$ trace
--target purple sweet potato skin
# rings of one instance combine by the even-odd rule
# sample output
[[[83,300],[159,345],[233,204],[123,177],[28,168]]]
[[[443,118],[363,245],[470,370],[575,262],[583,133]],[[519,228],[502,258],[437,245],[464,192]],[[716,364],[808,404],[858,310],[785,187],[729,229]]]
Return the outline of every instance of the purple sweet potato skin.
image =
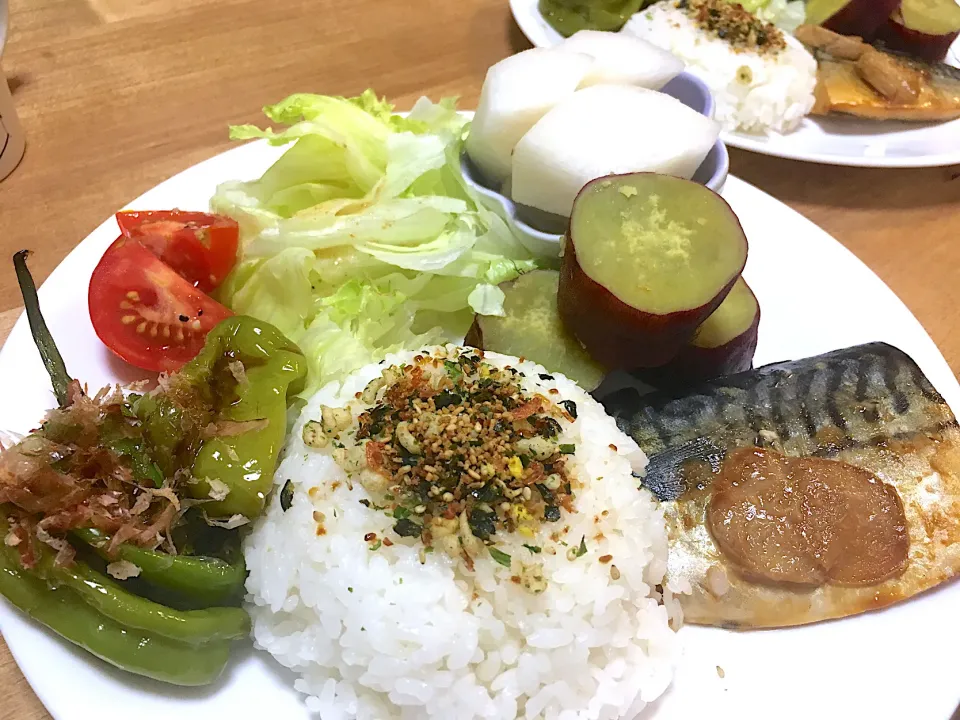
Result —
[[[479,349],[483,349],[483,335],[479,320],[479,317],[475,317],[473,322],[467,332],[464,339],[464,346],[473,347]]]
[[[868,42],[873,40],[877,32],[890,16],[900,5],[900,0],[850,0],[838,11],[824,22],[822,26],[839,34],[859,36]]]
[[[562,259],[558,303],[559,313],[564,324],[577,338],[596,361],[612,369],[634,370],[640,368],[658,367],[671,361],[690,340],[697,328],[720,304],[736,281],[736,276],[708,303],[698,308],[666,314],[653,314],[631,307],[617,298],[605,288],[588,277],[577,261],[573,244],[568,242]]]
[[[944,61],[950,48],[958,36],[956,32],[943,35],[931,35],[910,29],[891,17],[877,30],[875,39],[883,42],[886,47],[891,50],[910,54],[929,63],[938,63]]]
[[[629,305],[587,275],[577,260],[576,241],[571,230],[567,231],[561,263],[558,296],[558,310],[564,325],[579,341],[595,361],[609,368],[629,371],[663,366],[673,360],[690,341],[699,325],[719,307],[740,276],[746,263],[747,241],[735,213],[727,205],[731,222],[736,224],[743,244],[743,264],[732,269],[729,279],[710,300],[701,306],[664,314],[654,313]],[[574,204],[596,184],[611,181],[617,182],[649,173],[632,173],[595,179],[585,185]]]
[[[758,342],[760,315],[759,305],[754,320],[748,329],[725,344],[711,348],[700,347],[691,344],[682,349],[671,365],[677,374],[691,381],[699,381],[752,369],[754,356]]]
[[[702,347],[693,342],[683,347],[674,359],[661,367],[645,369],[635,372],[636,376],[650,385],[661,388],[686,386],[711,379],[752,369],[754,357],[758,342],[761,314],[760,307],[751,289],[747,287],[754,299],[755,309],[753,319],[747,328],[723,344],[715,347]]]
[[[568,241],[561,264],[558,298],[558,309],[564,324],[583,345],[596,361],[612,369],[630,370],[662,366],[674,359],[691,340],[697,328],[720,305],[737,281],[739,272],[732,277],[709,302],[697,308],[666,314],[654,314],[629,306],[588,276],[578,264],[573,243]]]

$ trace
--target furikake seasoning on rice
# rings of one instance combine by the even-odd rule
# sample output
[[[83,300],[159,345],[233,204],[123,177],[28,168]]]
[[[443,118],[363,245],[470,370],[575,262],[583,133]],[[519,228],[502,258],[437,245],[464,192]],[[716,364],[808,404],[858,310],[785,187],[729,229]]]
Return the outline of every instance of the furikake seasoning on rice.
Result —
[[[419,537],[427,547],[437,545],[471,564],[477,540],[488,542],[499,532],[517,533],[533,539],[544,524],[560,521],[560,507],[572,512],[574,487],[566,459],[576,447],[560,442],[563,422],[573,422],[576,409],[522,389],[518,380],[524,376],[514,368],[499,369],[485,362],[481,351],[463,353],[455,360],[418,355],[411,364],[389,367],[357,397],[374,405],[360,414],[356,430],[348,430],[349,412],[325,408],[320,423],[307,424],[304,438],[315,443],[333,439],[338,460],[359,470],[359,478],[376,505],[397,519],[392,530],[401,537]]]
[[[762,54],[766,53],[775,54],[786,48],[786,43],[782,32],[773,24],[762,20],[744,9],[740,4],[721,0],[676,0],[674,6],[688,15],[701,30],[729,43],[732,49],[752,51]]]

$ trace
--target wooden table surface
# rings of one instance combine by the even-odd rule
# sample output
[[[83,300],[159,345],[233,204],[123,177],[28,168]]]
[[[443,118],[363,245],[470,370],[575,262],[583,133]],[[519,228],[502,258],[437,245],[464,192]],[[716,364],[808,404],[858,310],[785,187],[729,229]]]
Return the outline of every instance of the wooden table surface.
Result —
[[[272,0],[10,0],[11,28],[3,63],[27,137],[27,151],[21,166],[0,185],[0,259],[25,246],[36,251],[31,265],[39,280],[46,277],[71,249],[113,211],[165,178],[228,147],[227,124],[261,121],[260,107],[299,90],[352,96],[371,86],[406,109],[419,95],[459,95],[465,108],[474,106],[487,66],[529,45],[511,20],[506,0]],[[777,197],[825,228],[869,265],[902,298],[928,330],[956,372],[960,367],[960,167],[910,170],[847,169],[786,161],[732,150],[732,172]],[[0,639],[0,720],[32,720],[49,717],[28,687]],[[5,265],[0,272],[0,311],[0,338],[4,337],[20,306],[12,269]]]

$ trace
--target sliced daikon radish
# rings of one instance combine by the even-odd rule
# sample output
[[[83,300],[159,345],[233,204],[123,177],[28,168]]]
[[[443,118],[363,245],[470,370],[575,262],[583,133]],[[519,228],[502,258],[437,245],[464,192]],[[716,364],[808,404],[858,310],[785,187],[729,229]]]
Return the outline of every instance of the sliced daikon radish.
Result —
[[[466,144],[467,153],[490,185],[496,188],[511,175],[511,156],[517,142],[541,117],[563,99],[573,94],[594,62],[591,56],[557,49],[535,48],[509,57],[492,66],[488,71],[481,91],[481,95]]]
[[[588,181],[605,175],[644,171],[691,178],[718,138],[720,127],[716,122],[694,111],[670,96],[642,88],[618,85],[597,85],[576,92],[545,115],[524,135],[514,150],[511,195],[515,202],[559,215],[569,216],[576,195]]]
[[[582,82],[580,88],[600,84],[618,84],[631,85],[658,90],[684,70],[684,63],[673,54],[647,41],[634,36],[619,33],[590,30],[581,30],[563,42],[559,47],[564,50],[591,55],[596,61]]]

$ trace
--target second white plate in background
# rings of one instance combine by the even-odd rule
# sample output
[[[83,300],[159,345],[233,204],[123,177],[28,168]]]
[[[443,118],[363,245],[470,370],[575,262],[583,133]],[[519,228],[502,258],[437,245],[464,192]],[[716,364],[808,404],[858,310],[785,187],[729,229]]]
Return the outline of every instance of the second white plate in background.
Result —
[[[767,137],[740,133],[722,133],[721,137],[727,145],[759,153],[791,159],[828,164],[864,167],[932,167],[960,164],[960,120],[938,123],[912,123],[893,121],[870,121],[840,116],[822,118],[808,118],[792,133]],[[535,47],[551,47],[564,40],[547,22],[538,10],[538,0],[510,0],[511,11],[519,27]],[[951,49],[946,60],[951,64],[960,68],[960,39]]]

